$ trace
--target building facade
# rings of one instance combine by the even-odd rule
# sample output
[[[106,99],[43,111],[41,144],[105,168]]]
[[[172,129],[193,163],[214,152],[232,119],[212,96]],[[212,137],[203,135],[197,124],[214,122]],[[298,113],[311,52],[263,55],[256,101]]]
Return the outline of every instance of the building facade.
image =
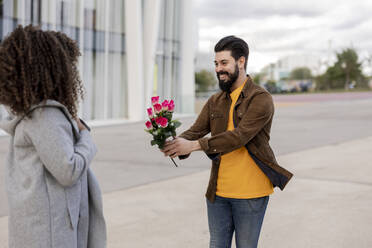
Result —
[[[300,54],[288,56],[281,58],[275,63],[269,64],[262,69],[261,72],[264,82],[270,81],[279,81],[289,77],[292,70],[301,67],[306,67],[310,69],[313,75],[319,75],[322,69],[321,58],[317,56],[309,54]]]
[[[2,39],[18,25],[40,25],[42,29],[60,30],[78,42],[82,55],[79,62],[79,68],[81,77],[86,89],[85,99],[80,106],[80,115],[87,120],[103,121],[122,120],[141,120],[145,118],[145,109],[150,103],[150,97],[157,94],[162,98],[171,98],[175,100],[177,113],[194,113],[194,36],[192,1],[186,0],[39,0],[0,0],[0,39]]]

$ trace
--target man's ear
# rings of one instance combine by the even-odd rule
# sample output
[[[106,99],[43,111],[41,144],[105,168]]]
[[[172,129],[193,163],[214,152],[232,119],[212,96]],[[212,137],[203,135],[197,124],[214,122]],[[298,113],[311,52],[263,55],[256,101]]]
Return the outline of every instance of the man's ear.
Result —
[[[241,56],[238,61],[239,68],[242,69],[246,69],[244,68],[245,62],[245,57],[243,56]]]

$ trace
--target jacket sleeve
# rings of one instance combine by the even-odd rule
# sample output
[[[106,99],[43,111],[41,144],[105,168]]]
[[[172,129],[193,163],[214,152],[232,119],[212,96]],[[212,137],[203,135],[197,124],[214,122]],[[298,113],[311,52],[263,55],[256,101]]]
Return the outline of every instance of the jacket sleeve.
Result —
[[[199,142],[203,151],[208,154],[227,153],[237,149],[245,145],[260,132],[263,128],[272,118],[274,111],[274,107],[273,102],[271,96],[267,93],[261,93],[253,98],[247,110],[239,124],[234,130],[228,131],[223,132],[217,135],[213,136],[209,138],[201,138]]]
[[[80,139],[74,144],[72,129],[71,123],[67,119],[60,109],[56,108],[44,108],[40,111],[37,111],[37,113],[33,114],[32,118],[28,120],[29,124],[25,130],[27,135],[46,169],[53,175],[60,184],[66,187],[74,185],[89,166],[97,151],[96,147],[92,139],[88,130],[84,130],[80,131]]]
[[[210,133],[210,117],[209,119],[210,111],[210,107],[209,107],[211,97],[203,107],[198,117],[192,126],[187,130],[182,133],[182,134],[178,136],[187,140],[198,140],[203,137],[209,133]],[[185,155],[179,156],[180,159],[184,159],[188,157],[190,154]]]

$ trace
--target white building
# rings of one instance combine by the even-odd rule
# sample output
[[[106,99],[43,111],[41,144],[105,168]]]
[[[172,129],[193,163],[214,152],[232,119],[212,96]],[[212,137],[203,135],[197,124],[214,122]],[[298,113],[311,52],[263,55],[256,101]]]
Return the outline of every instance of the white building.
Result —
[[[264,67],[261,71],[263,75],[263,80],[266,81],[271,80],[278,81],[284,78],[288,78],[292,70],[299,67],[306,67],[310,69],[313,75],[319,75],[322,69],[322,64],[320,58],[314,55],[308,54],[301,54],[297,55],[293,55],[284,57],[280,59],[275,63],[272,63]]]
[[[192,1],[188,0],[1,0],[0,5],[0,40],[19,24],[25,25],[29,24],[40,25],[44,29],[49,29],[63,31],[78,42],[83,55],[79,64],[81,76],[86,88],[86,94],[84,102],[80,106],[81,115],[88,120],[108,121],[119,120],[143,120],[146,114],[145,108],[149,106],[151,96],[158,95],[162,98],[171,98],[175,100],[177,113],[194,113],[194,57],[195,35],[192,6]]]

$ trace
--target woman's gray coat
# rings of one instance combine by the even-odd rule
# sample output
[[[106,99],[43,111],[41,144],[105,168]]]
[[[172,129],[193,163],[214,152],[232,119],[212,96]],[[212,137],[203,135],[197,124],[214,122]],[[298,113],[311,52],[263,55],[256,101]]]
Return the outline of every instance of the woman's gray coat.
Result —
[[[92,160],[96,153],[96,148],[88,130],[79,131],[76,123],[63,105],[55,101],[49,100],[44,103],[33,107],[30,113],[30,117],[10,117],[4,121],[0,122],[0,128],[4,129],[11,137],[9,151],[6,162],[6,184],[9,206],[9,248],[101,248],[106,247],[106,228],[103,214],[101,193],[97,181],[89,167]]]

